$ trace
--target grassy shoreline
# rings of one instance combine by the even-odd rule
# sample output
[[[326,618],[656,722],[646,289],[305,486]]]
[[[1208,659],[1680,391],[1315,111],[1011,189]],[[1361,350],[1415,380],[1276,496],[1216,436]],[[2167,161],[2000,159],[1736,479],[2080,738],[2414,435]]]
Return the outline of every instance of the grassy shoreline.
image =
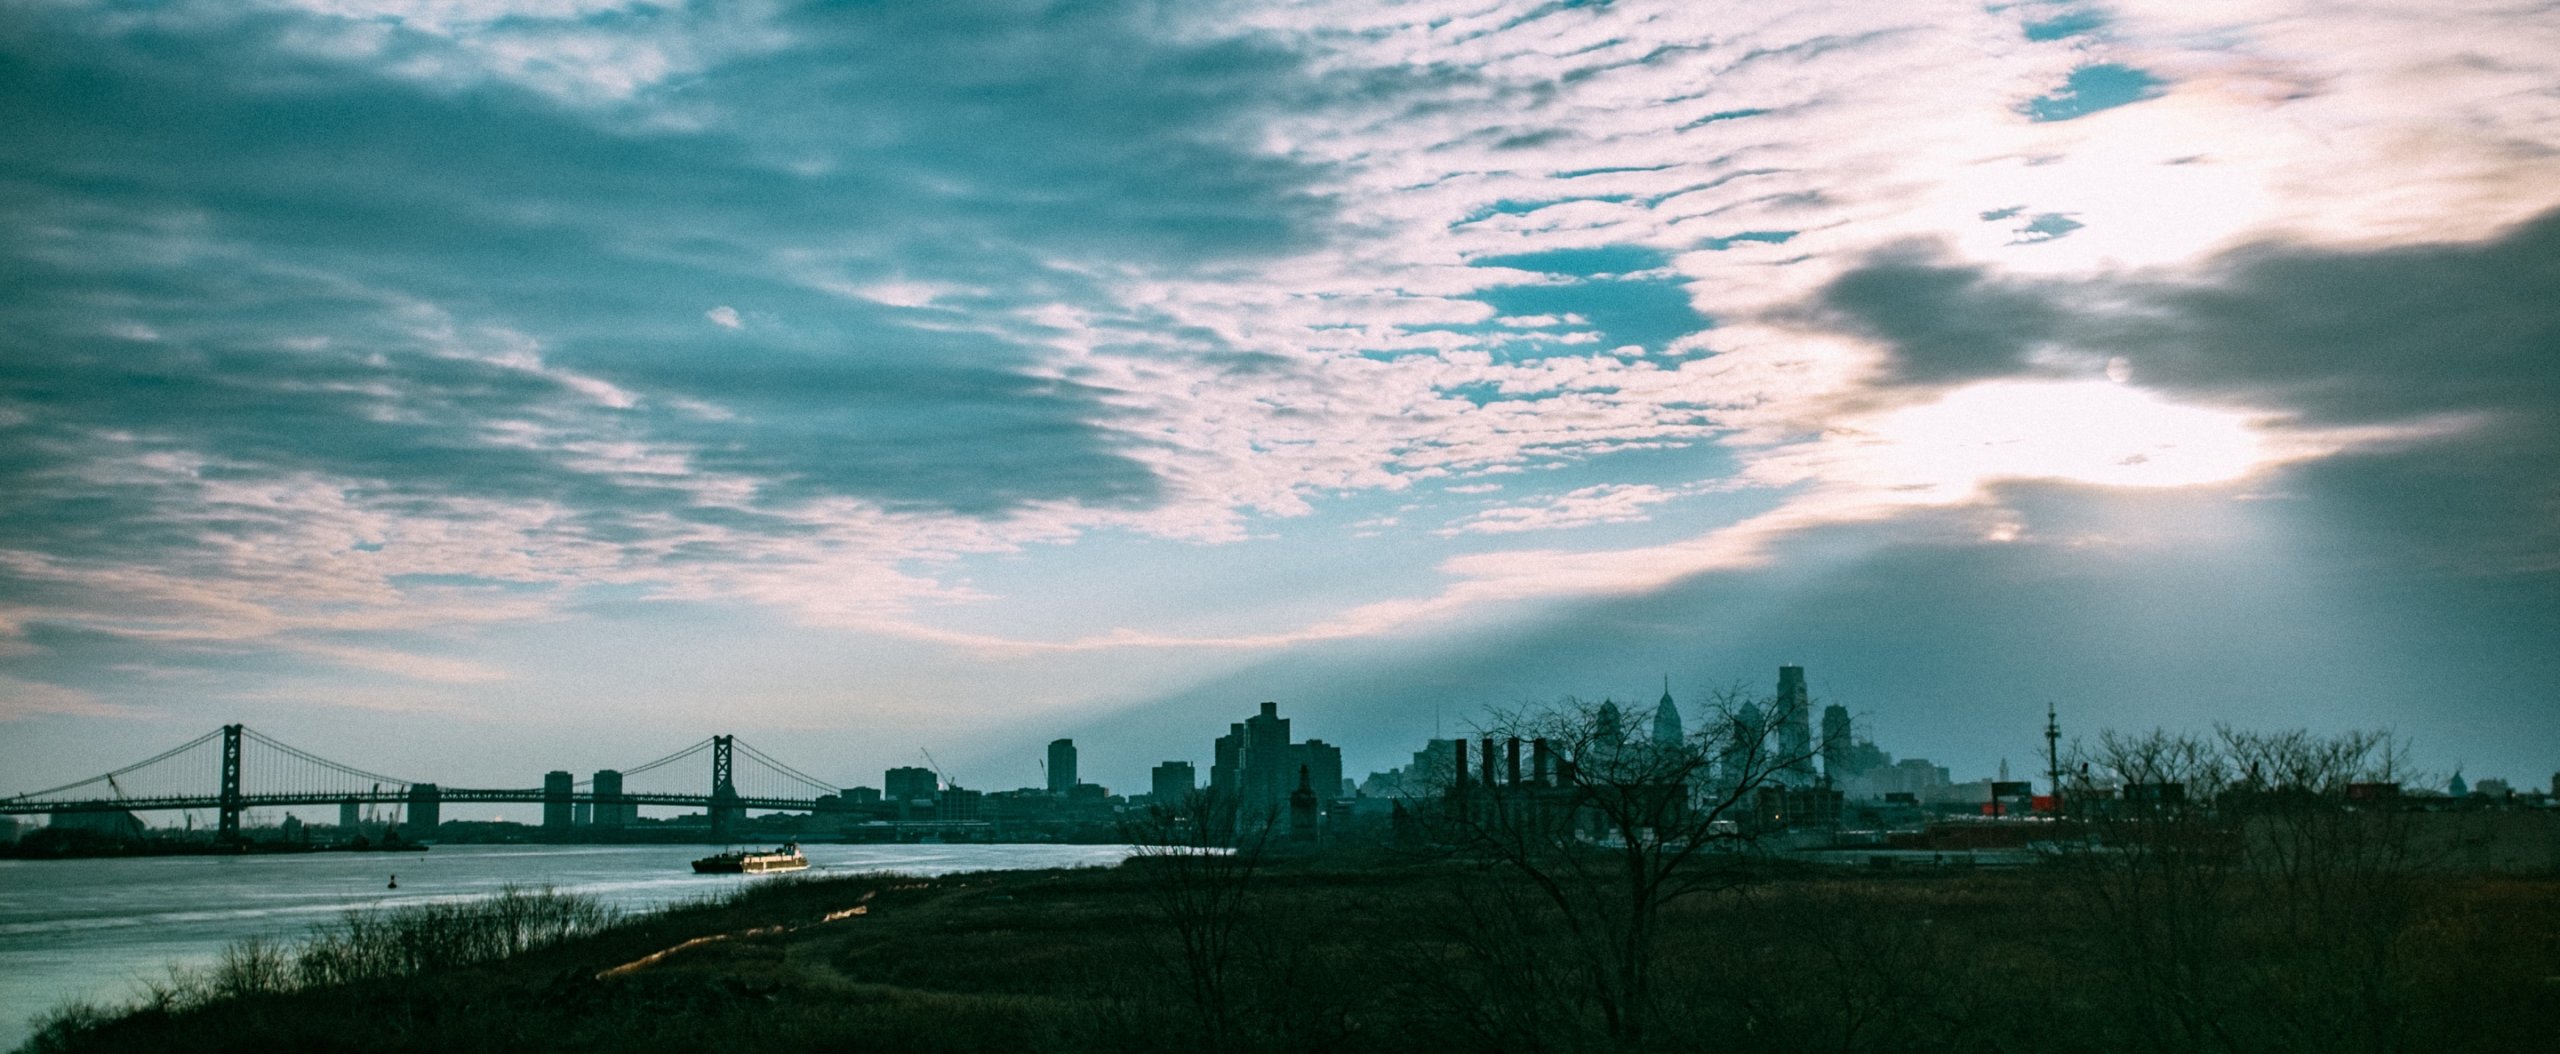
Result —
[[[2172,1048],[2143,1024],[2144,1003],[2166,998],[2212,1000],[2205,1049],[2382,1050],[2528,1050],[2560,1024],[2560,880],[2445,878],[2398,937],[2388,970],[2356,974],[2324,950],[2282,947],[2239,910],[2201,975],[2144,981],[2119,954],[2120,943],[2046,871],[1875,875],[1766,868],[1725,895],[1685,901],[1664,920],[1663,1029],[1634,1047],[1595,1032],[1575,974],[1507,875],[1460,862],[1380,858],[1280,862],[1263,870],[1242,902],[1217,1014],[1204,1013],[1163,910],[1164,869],[1148,865],[907,878],[886,875],[758,882],[731,899],[611,920],[579,914],[574,904],[526,893],[508,923],[443,920],[485,935],[385,965],[350,948],[424,947],[414,925],[340,932],[339,973],[303,973],[305,959],[272,947],[239,955],[205,993],[121,1014],[56,1019],[25,1050],[698,1051],[750,1041],[783,1049],[994,1051],[1709,1049],[1794,1050],[2018,1049],[2112,1051]]]

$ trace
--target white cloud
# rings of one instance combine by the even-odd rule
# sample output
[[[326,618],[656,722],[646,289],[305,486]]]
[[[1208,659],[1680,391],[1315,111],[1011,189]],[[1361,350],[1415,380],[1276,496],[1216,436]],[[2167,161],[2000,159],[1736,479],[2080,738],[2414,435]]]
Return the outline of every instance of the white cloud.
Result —
[[[129,718],[141,716],[140,712],[130,707],[105,702],[88,692],[0,675],[0,723],[46,716]]]
[[[1882,349],[1787,318],[1812,291],[1884,247],[1922,238],[1998,273],[2080,276],[2179,273],[2249,241],[2276,238],[2333,246],[2483,237],[2560,201],[2560,102],[2533,86],[2551,83],[2560,25],[2521,27],[2501,4],[2368,10],[2134,4],[2101,40],[2027,42],[2016,10],[1959,3],[1747,10],[1665,2],[1549,11],[1471,4],[1319,4],[1257,9],[1246,22],[1313,51],[1317,68],[1350,82],[1392,70],[1411,94],[1362,95],[1310,113],[1274,115],[1268,142],[1331,167],[1333,196],[1360,237],[1220,280],[1131,279],[1119,290],[1132,312],[1063,343],[1059,369],[1115,389],[1185,523],[1218,522],[1201,501],[1290,516],[1330,489],[1397,489],[1428,475],[1497,472],[1650,445],[1716,439],[1743,458],[1745,482],[1800,489],[1775,511],[1674,546],[1620,554],[1498,553],[1451,562],[1448,594],[1351,612],[1304,635],[1374,629],[1492,599],[1618,590],[1755,559],[1784,534],[1982,499],[1997,480],[2052,477],[2113,486],[2207,485],[2398,433],[2301,433],[2264,411],[2192,406],[2130,388],[1983,388],[1911,408],[1872,394]],[[1607,245],[1651,246],[1668,253],[1698,309],[1721,323],[1682,347],[1716,354],[1664,366],[1613,352],[1508,363],[1482,353],[1503,340],[1414,327],[1490,321],[1509,329],[1557,324],[1553,317],[1489,316],[1465,295],[1523,275],[1454,265],[1476,256]],[[2064,122],[2030,122],[2021,107],[2091,61],[2141,68],[2162,81],[2160,97]],[[1658,494],[1631,490],[1536,497],[1450,528],[1476,533],[1631,519]],[[1161,324],[1194,327],[1283,364],[1242,387],[1223,382],[1221,361],[1134,351]],[[2020,204],[2082,224],[2059,237],[2030,241],[1982,214]],[[2094,436],[2072,425],[2091,412],[2127,430]],[[1788,240],[1703,243],[1755,231],[1796,232]],[[1557,203],[1525,212],[1491,208],[1520,201]]]
[[[263,0],[257,6],[309,16],[280,30],[285,44],[314,58],[367,66],[393,77],[446,89],[467,88],[492,79],[536,91],[564,105],[589,109],[627,106],[654,89],[728,61],[778,48],[786,39],[772,25],[776,4],[755,0],[700,6],[672,18],[685,5],[659,0]],[[171,13],[173,19],[206,17],[202,11]],[[662,113],[675,126],[694,119]]]
[[[891,306],[913,308],[930,306],[944,297],[967,293],[983,294],[984,290],[973,289],[945,283],[904,280],[893,280],[841,287],[843,292],[856,297]]]
[[[2027,42],[2018,10],[1965,2],[1762,6],[1638,0],[1576,8],[1454,0],[1396,5],[1342,0],[1170,16],[1169,35],[1246,34],[1299,53],[1315,82],[1238,137],[1318,172],[1337,221],[1312,252],[1198,266],[1051,264],[1090,283],[999,317],[951,321],[1045,344],[1041,374],[1106,393],[1105,427],[1157,478],[1163,498],[1144,509],[1040,504],[992,521],[902,511],[847,499],[765,510],[790,528],[761,534],[671,513],[638,521],[639,538],[607,542],[578,528],[575,508],[448,498],[395,510],[361,479],[305,474],[242,485],[213,457],[130,469],[202,493],[207,516],[252,517],[262,533],[191,566],[107,568],[6,553],[16,573],[93,595],[92,624],[126,634],[280,634],[544,617],[552,599],[392,585],[401,576],[460,575],[544,588],[599,582],[768,605],[831,624],[971,645],[1010,646],[921,624],[935,606],[986,599],[938,577],[953,561],[1117,529],[1214,543],[1248,538],[1256,518],[1301,516],[1334,494],[1495,475],[1521,478],[1521,499],[1450,524],[1449,533],[1497,535],[1639,519],[1687,487],[1625,485],[1536,494],[1526,469],[1669,445],[1719,443],[1741,462],[1740,480],[1787,495],[1775,510],[1673,544],[1620,552],[1510,551],[1448,561],[1447,588],[1264,634],[1191,641],[1126,630],[1040,647],[1253,646],[1370,632],[1536,597],[1650,588],[1702,570],[1749,565],[1790,533],[1984,501],[2000,480],[2044,478],[2114,486],[2216,486],[2386,434],[2298,433],[2263,408],[2183,406],[2130,387],[1977,388],[1919,398],[1876,391],[1882,348],[1805,322],[1789,310],[1880,248],[1919,241],[2003,275],[2175,274],[2254,239],[2357,247],[2481,237],[2560,202],[2560,22],[2485,2],[2401,6],[2120,2],[2104,40]],[[385,72],[434,84],[521,83],[571,108],[629,107],[654,128],[719,127],[699,103],[653,90],[779,42],[760,4],[735,14],[587,21],[640,3],[310,0],[308,51],[363,65],[396,53],[386,24],[442,42]],[[770,480],[705,470],[695,450],[600,422],[655,399],[724,424],[726,409],[548,364],[533,337],[460,326],[422,307],[417,327],[449,352],[543,376],[577,397],[530,419],[491,423],[482,438],[602,480],[683,490],[693,511],[747,509]],[[1601,309],[1507,316],[1475,296],[1548,276],[1466,265],[1489,256],[1605,246],[1651,248],[1713,328],[1649,357],[1620,350]],[[797,245],[771,253],[789,281],[882,305],[936,309],[991,292],[980,275],[937,275],[923,260],[889,278],[850,282]],[[2163,80],[2159,98],[2073,120],[2036,124],[2019,109],[2088,62],[2124,63]],[[2021,245],[2016,222],[1981,218],[2014,205],[2080,222],[2065,236]],[[1510,357],[1531,333],[1564,354]],[[729,330],[747,319],[723,304],[703,316]],[[2078,426],[2092,412],[2121,426],[2095,434]]]
[[[1598,524],[1640,522],[1649,518],[1649,507],[1682,496],[1680,491],[1644,484],[1611,484],[1584,487],[1559,495],[1543,496],[1523,503],[1483,510],[1442,529],[1438,534],[1505,534],[1544,530],[1558,530]]]

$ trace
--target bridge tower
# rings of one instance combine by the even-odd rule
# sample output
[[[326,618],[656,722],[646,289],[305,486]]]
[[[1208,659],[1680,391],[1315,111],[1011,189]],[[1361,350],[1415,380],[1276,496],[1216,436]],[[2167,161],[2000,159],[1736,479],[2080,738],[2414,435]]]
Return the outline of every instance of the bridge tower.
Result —
[[[237,843],[240,839],[240,818],[242,810],[241,767],[243,726],[239,724],[223,725],[222,767],[219,794],[219,816],[218,841],[224,844]]]
[[[712,834],[716,837],[726,838],[733,816],[743,818],[743,811],[736,806],[737,796],[733,776],[733,735],[718,735],[713,737],[713,767],[709,814]]]
[[[407,795],[405,826],[408,838],[414,841],[426,841],[437,838],[441,820],[441,794],[439,785],[431,783],[409,784]]]
[[[542,825],[548,834],[557,835],[573,826],[574,773],[566,770],[554,770],[545,774],[543,797],[544,803]]]

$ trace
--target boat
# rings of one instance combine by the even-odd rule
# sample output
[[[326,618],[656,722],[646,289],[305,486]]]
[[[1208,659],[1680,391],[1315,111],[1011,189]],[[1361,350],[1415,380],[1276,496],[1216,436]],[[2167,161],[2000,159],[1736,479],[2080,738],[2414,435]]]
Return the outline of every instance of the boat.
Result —
[[[786,843],[776,851],[729,851],[694,860],[691,866],[696,873],[711,874],[753,873],[802,870],[810,865],[796,843]]]

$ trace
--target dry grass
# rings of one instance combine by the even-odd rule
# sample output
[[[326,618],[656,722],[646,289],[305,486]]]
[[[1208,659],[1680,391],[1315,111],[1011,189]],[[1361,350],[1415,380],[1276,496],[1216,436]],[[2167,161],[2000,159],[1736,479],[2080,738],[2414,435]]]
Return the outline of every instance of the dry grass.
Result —
[[[387,1051],[531,1049],[637,1054],[733,1046],[750,1036],[760,1048],[927,1051],[1610,1050],[1570,968],[1540,951],[1554,922],[1533,915],[1483,926],[1503,876],[1448,863],[1394,863],[1348,870],[1289,864],[1256,879],[1231,1017],[1214,1039],[1184,997],[1179,952],[1144,895],[1145,869],[756,883],[743,898],[631,919],[594,932],[523,910],[469,947],[526,946],[532,950],[469,963],[389,950],[425,940],[341,927],[337,938],[381,950],[327,982],[305,965],[314,947],[242,946],[189,995],[119,1017],[95,1008],[66,1008],[36,1042],[38,1051],[365,1049]],[[1731,894],[1682,901],[1666,916],[1658,1049],[1784,1051],[2015,1050],[2113,1052],[2161,1047],[2140,1025],[2114,939],[2050,871],[1962,874],[1764,873]],[[2425,1045],[2430,1052],[2532,1049],[2560,1024],[2560,880],[2446,880],[2392,950],[2387,1029],[2345,1028],[2352,978],[2255,920],[2267,914],[2238,903],[2218,956],[2233,969],[2211,978],[2215,1029],[2205,1049],[2383,1051]],[[730,935],[609,978],[604,970],[711,933]],[[859,903],[864,914],[821,922]]]

